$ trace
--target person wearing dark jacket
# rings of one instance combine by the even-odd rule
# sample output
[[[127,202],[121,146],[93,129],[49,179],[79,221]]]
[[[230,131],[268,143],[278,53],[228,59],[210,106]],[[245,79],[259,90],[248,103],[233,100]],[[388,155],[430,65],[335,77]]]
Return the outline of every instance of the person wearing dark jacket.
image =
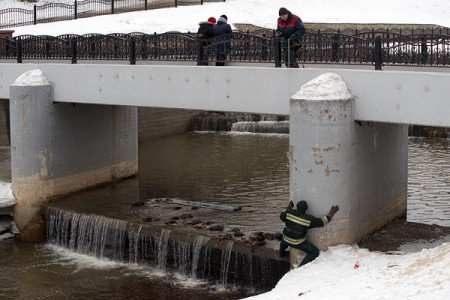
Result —
[[[279,9],[279,17],[277,21],[277,28],[276,33],[281,39],[281,44],[283,52],[283,55],[286,67],[291,68],[298,68],[298,52],[301,47],[301,41],[306,30],[300,17],[292,13],[287,9],[283,7]]]
[[[286,249],[289,247],[304,251],[306,255],[300,264],[299,267],[312,261],[319,256],[320,250],[306,239],[307,230],[313,228],[325,226],[339,209],[339,206],[332,206],[327,216],[317,218],[304,212],[308,209],[308,205],[306,201],[303,200],[298,202],[295,209],[292,201],[290,201],[289,205],[280,215],[280,219],[285,223],[285,227],[283,231],[283,237],[280,243],[280,248],[279,253],[281,257],[284,257],[286,253]]]
[[[202,40],[203,40],[202,45],[202,51],[200,56],[201,56],[198,61],[198,65],[208,65],[208,47],[210,43],[209,39],[213,37],[214,36],[214,32],[213,27],[216,22],[216,20],[214,17],[210,17],[206,22],[204,21],[200,22],[199,25],[198,31],[197,33]]]
[[[217,21],[217,25],[213,26],[214,37],[216,37],[215,42],[217,43],[216,50],[216,66],[224,66],[225,60],[227,55],[231,48],[231,35],[232,31],[231,27],[227,22],[227,15],[221,15]]]

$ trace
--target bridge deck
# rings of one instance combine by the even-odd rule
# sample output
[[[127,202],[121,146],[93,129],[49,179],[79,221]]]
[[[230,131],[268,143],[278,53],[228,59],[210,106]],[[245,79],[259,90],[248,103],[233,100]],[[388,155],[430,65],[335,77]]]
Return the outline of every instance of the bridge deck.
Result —
[[[356,98],[356,120],[368,121],[450,127],[450,102],[448,98],[448,86],[450,82],[450,74],[442,72],[384,71],[326,68],[315,68],[293,69],[261,67],[211,67],[160,65],[133,65],[93,64],[52,64],[46,63],[32,64],[2,63],[0,69],[0,98],[9,99],[9,87],[19,75],[29,70],[41,69],[50,82],[54,83],[54,101],[61,102],[114,105],[127,105],[145,107],[157,107],[236,112],[289,115],[289,99],[308,81],[324,73],[331,72],[339,74],[346,83],[351,93]]]

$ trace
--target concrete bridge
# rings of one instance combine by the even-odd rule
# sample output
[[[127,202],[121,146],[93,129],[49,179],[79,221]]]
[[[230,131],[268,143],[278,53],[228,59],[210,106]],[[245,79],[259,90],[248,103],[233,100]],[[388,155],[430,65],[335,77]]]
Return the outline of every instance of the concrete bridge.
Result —
[[[235,112],[290,115],[290,198],[295,202],[305,198],[310,204],[310,213],[317,215],[326,214],[333,203],[341,206],[340,212],[326,229],[312,232],[311,237],[321,248],[338,243],[353,243],[405,212],[407,192],[407,124],[450,127],[448,89],[450,74],[439,72],[386,71],[314,68],[298,69],[234,67],[159,66],[37,64],[14,64],[2,63],[0,69],[0,99],[10,99],[11,127],[12,187],[17,200],[15,218],[23,239],[34,240],[44,225],[39,210],[41,205],[56,197],[98,184],[133,175],[137,172],[137,107],[156,107]]]

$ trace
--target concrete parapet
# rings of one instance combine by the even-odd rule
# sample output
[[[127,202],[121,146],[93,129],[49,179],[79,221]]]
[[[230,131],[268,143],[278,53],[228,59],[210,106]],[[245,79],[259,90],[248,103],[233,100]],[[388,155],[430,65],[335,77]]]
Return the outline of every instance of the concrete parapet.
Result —
[[[132,107],[97,105],[85,105],[53,102],[53,88],[39,69],[23,73],[10,87],[11,143],[11,159],[12,189],[17,202],[14,212],[15,221],[20,231],[20,238],[24,240],[43,240],[45,231],[45,223],[40,211],[41,205],[53,198],[78,191],[90,187],[133,175],[137,172],[137,109]]]
[[[310,208],[307,212],[318,217],[326,215],[332,205],[339,205],[340,209],[331,222],[322,229],[313,229],[309,231],[308,238],[320,248],[324,250],[327,246],[344,243],[354,243],[379,228],[406,211],[407,181],[407,125],[363,122],[354,122],[355,100],[338,74],[326,73],[305,84],[296,95],[292,96],[290,104],[290,147],[288,155],[290,160],[290,198],[295,203],[301,200],[307,200]]]

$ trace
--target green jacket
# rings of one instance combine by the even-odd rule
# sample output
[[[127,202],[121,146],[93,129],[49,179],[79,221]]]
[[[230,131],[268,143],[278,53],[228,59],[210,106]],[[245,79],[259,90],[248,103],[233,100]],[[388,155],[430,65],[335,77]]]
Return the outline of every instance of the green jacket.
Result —
[[[289,244],[296,245],[302,243],[305,239],[306,234],[308,229],[312,228],[321,227],[325,225],[331,220],[331,216],[324,216],[320,218],[317,218],[311,215],[307,214],[303,211],[290,208],[288,208],[280,214],[280,219],[285,223],[285,227],[283,231],[283,240]]]
[[[277,23],[277,32],[280,34],[281,38],[290,38],[292,37],[301,39],[305,33],[306,30],[300,17],[291,13],[292,12],[288,12],[288,17],[286,21],[284,21],[280,18],[278,18]]]

